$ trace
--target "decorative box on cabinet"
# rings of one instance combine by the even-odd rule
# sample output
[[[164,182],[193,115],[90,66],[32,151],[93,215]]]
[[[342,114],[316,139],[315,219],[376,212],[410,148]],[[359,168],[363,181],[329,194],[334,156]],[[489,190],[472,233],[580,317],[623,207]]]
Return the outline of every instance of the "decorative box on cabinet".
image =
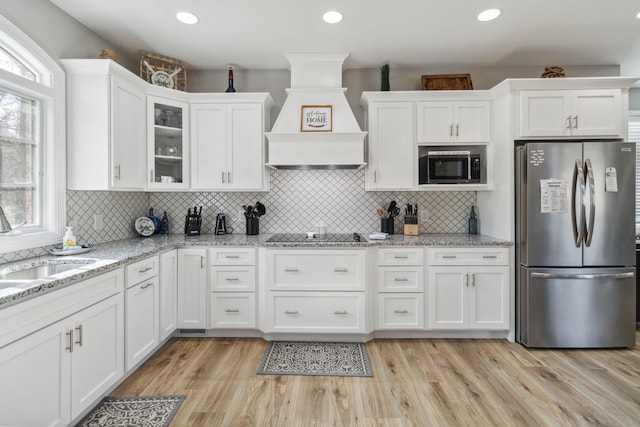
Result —
[[[396,329],[424,329],[424,249],[417,247],[407,248],[379,248],[377,256],[377,329],[381,330]]]
[[[273,100],[269,94],[204,94],[200,96],[192,93],[191,112],[191,188],[199,190],[258,191],[265,191],[269,189],[268,174],[265,165],[265,140],[264,133],[270,121],[269,112],[273,105]]]
[[[481,101],[458,101],[452,102],[438,101],[420,102],[416,103],[417,143],[432,143],[439,144],[447,142],[466,143],[487,143],[490,139],[490,101]]]
[[[587,137],[591,136],[604,137],[618,137],[625,136],[621,93],[621,89],[596,89],[592,90],[569,90],[525,91],[520,92],[520,137]]]
[[[209,273],[210,292],[209,323],[209,328],[256,328],[256,308],[255,301],[256,279],[256,249],[249,247],[217,247],[209,249],[209,258],[210,262]]]
[[[126,267],[125,295],[126,313],[125,317],[126,353],[126,370],[128,371],[145,359],[159,344],[159,280],[158,276],[159,268],[159,256],[154,256],[131,264]]]
[[[148,129],[147,134],[148,166],[149,174],[148,189],[187,189],[189,185],[189,107],[187,103],[153,96],[149,96],[147,102],[147,117]]]
[[[366,251],[358,249],[268,249],[266,257],[266,319],[268,332],[361,333],[366,332],[366,300],[365,295]]]
[[[145,113],[146,105],[145,82],[118,64],[108,59],[62,59],[67,75],[67,188],[71,190],[141,190],[146,188],[146,126]]]
[[[0,400],[0,419],[3,425],[66,426],[94,403],[121,379],[124,373],[124,321],[123,272],[119,269],[1,310],[0,317],[3,333],[8,332],[6,328],[15,330],[19,338],[7,344],[4,340],[0,346]],[[37,410],[33,409],[37,401]]]
[[[510,273],[507,248],[429,248],[428,253],[428,276],[429,298],[428,328],[433,329],[501,330],[509,330]]]

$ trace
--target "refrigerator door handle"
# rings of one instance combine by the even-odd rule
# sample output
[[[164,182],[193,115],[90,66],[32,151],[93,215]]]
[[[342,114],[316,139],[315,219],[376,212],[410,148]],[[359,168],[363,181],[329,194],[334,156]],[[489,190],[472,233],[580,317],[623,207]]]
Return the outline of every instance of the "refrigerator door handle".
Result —
[[[585,209],[584,202],[584,198],[586,190],[586,186],[583,168],[581,159],[576,159],[574,168],[572,196],[573,200],[572,207],[572,221],[576,248],[582,245],[584,226],[583,228]],[[580,200],[579,219],[578,216],[576,201],[576,195],[578,186],[580,190]]]
[[[587,158],[585,161],[587,180],[588,180],[589,198],[589,205],[590,203],[589,212],[588,227],[586,231],[585,240],[585,244],[588,248],[590,245],[592,240],[594,227],[595,217],[595,183],[593,170],[591,160]],[[586,217],[585,222],[586,224]]]
[[[623,279],[636,277],[634,272],[616,273],[587,274],[568,274],[548,273],[532,272],[530,275],[531,278],[546,279]]]

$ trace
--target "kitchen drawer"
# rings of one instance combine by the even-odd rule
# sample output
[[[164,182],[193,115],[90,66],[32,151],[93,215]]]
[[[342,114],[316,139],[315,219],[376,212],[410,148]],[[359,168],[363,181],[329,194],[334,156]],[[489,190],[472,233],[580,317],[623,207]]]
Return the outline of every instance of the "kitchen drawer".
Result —
[[[269,322],[270,332],[307,332],[330,333],[342,332],[349,333],[365,333],[365,293],[361,292],[286,292],[269,292]]]
[[[405,294],[378,294],[377,329],[424,329],[424,296],[421,292],[412,294],[407,293]]]
[[[256,249],[248,247],[237,248],[231,247],[217,247],[209,249],[209,260],[210,265],[256,265]]]
[[[209,328],[256,328],[256,322],[255,293],[210,293],[210,305]]]
[[[269,251],[267,262],[269,288],[273,290],[328,290],[349,291],[365,289],[365,250],[312,250],[278,251]]]
[[[378,292],[422,292],[424,289],[424,267],[420,266],[407,266],[405,267],[378,267],[378,276],[377,278]]]
[[[509,248],[430,248],[428,251],[428,264],[430,265],[509,265]]]
[[[221,292],[255,291],[256,285],[256,268],[253,266],[213,266],[209,268],[209,282],[211,287],[211,291]]]
[[[378,265],[382,266],[407,265],[424,265],[424,248],[411,247],[413,248],[378,248]]]
[[[159,270],[159,258],[157,255],[131,264],[126,267],[126,280],[125,284],[127,288],[157,275]]]

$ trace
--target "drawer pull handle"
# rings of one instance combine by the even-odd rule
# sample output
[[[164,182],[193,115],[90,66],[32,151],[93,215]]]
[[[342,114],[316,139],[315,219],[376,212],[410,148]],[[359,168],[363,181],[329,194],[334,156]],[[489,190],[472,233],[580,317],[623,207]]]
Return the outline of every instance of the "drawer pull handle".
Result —
[[[81,347],[83,346],[83,328],[82,324],[81,324],[74,329],[78,331],[78,340],[74,342],[77,344]]]
[[[394,278],[394,281],[397,282],[406,282],[410,281],[406,278],[402,277],[398,277]]]
[[[143,269],[141,269],[140,268],[139,273],[144,273],[153,269],[154,268],[150,266]]]
[[[151,286],[153,286],[153,282],[150,282],[146,283],[147,284],[141,286],[141,289],[145,289]]]
[[[397,259],[407,259],[410,257],[407,255],[395,255],[394,258]]]
[[[346,268],[334,268],[334,272],[339,273],[344,273],[348,272],[348,269]]]
[[[409,311],[405,309],[403,310],[395,310],[394,313],[397,314],[408,314],[409,312]]]
[[[228,313],[238,313],[241,311],[238,309],[226,309],[225,312]]]
[[[300,313],[296,310],[287,310],[283,313],[286,315],[296,315]]]
[[[483,255],[483,258],[486,259],[496,259],[497,257],[497,255]]]
[[[227,281],[239,281],[240,279],[236,277],[229,277],[224,279]]]
[[[455,259],[458,257],[455,255],[443,255],[442,258],[445,259]]]
[[[334,314],[337,315],[347,315],[349,314],[348,311],[344,310],[338,310],[334,311]]]
[[[73,351],[73,342],[74,344],[73,335],[73,330],[69,330],[66,334],[68,337],[68,347],[65,347],[65,350],[69,350],[70,353],[74,352]]]
[[[287,272],[297,272],[300,271],[296,268],[285,268],[284,271]]]
[[[225,255],[225,258],[230,259],[238,259],[241,257],[238,255]]]

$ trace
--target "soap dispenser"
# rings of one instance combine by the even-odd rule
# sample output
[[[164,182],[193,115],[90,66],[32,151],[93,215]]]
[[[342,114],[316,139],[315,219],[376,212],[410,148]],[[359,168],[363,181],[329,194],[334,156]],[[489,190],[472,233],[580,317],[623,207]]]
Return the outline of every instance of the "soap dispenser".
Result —
[[[76,245],[76,238],[74,234],[73,233],[73,227],[67,225],[65,234],[63,238],[63,248],[66,247],[72,247]]]
[[[478,233],[477,224],[477,220],[474,206],[472,206],[470,216],[468,222],[468,233],[471,234],[476,234]]]

